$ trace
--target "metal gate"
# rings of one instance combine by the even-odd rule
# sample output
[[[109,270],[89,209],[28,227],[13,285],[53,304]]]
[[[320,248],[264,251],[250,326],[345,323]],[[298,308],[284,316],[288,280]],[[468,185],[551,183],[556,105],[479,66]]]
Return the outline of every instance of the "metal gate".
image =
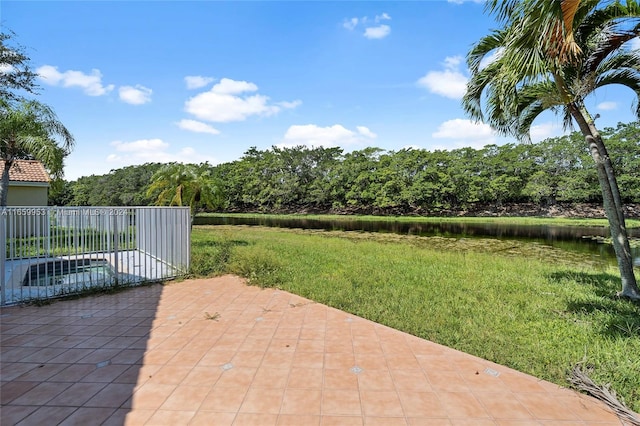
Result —
[[[147,282],[161,281],[187,274],[190,262],[190,211],[188,207],[7,207],[0,210],[0,241],[5,249],[0,248],[0,306],[38,299],[51,298],[103,288],[118,286],[129,286]]]

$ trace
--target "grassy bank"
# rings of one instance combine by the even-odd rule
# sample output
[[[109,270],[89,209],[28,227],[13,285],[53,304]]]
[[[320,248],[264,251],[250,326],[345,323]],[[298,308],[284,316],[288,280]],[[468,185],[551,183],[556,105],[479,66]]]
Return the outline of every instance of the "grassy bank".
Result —
[[[194,275],[212,275],[229,272],[247,277],[252,284],[277,287],[430,340],[476,355],[565,386],[566,371],[573,365],[585,359],[594,366],[593,378],[600,383],[610,383],[634,410],[640,410],[640,305],[612,298],[619,286],[615,269],[602,269],[589,263],[589,259],[534,244],[492,240],[433,238],[352,232],[324,232],[252,227],[203,226],[194,228],[192,238],[192,267]]]
[[[606,219],[595,219],[551,217],[434,217],[412,216],[372,216],[350,215],[326,215],[278,214],[236,213],[199,213],[198,217],[241,217],[245,218],[286,219],[330,220],[339,221],[378,221],[408,223],[416,222],[437,223],[490,223],[510,225],[538,225],[561,226],[585,226],[608,227],[608,223]],[[640,220],[636,219],[627,219],[626,224],[628,228],[636,228],[640,227]]]

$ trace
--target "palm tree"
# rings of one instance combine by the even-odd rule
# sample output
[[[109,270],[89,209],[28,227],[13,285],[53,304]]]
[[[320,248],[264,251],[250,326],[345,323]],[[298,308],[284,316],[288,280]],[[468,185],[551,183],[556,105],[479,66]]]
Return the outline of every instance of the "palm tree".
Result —
[[[209,165],[205,163],[200,165],[190,164],[171,163],[162,167],[154,173],[151,183],[147,191],[147,196],[155,198],[155,205],[186,206],[191,207],[191,224],[198,209],[204,207],[215,208],[220,205],[221,201],[220,187],[211,174]]]
[[[468,53],[467,60],[471,75],[463,102],[464,109],[474,119],[488,123],[501,134],[514,136],[528,141],[531,124],[541,113],[548,110],[562,114],[565,128],[570,129],[574,122],[578,125],[597,168],[599,182],[621,276],[622,288],[618,295],[640,300],[640,294],[634,273],[622,204],[613,167],[603,140],[592,116],[585,106],[585,98],[601,87],[612,84],[618,84],[628,87],[640,98],[640,52],[629,49],[625,43],[640,35],[640,6],[636,0],[629,0],[624,3],[598,0],[563,0],[559,1],[537,0],[490,0],[487,4],[488,11],[495,13],[504,26],[481,39]],[[640,118],[640,107],[635,112]]]
[[[5,164],[0,182],[0,207],[6,207],[9,182],[9,172],[16,159],[33,159],[41,161],[53,178],[61,178],[63,173],[63,160],[75,143],[72,135],[58,119],[53,110],[47,106],[34,100],[20,102],[15,104],[10,102],[5,98],[0,98],[0,159]]]

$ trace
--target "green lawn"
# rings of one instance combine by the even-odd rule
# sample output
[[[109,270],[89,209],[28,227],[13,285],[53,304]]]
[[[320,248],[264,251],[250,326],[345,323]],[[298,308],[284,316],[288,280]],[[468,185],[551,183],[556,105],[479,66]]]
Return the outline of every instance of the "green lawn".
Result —
[[[566,371],[585,359],[595,367],[592,376],[597,383],[609,383],[634,411],[640,411],[640,305],[613,298],[620,282],[615,269],[595,264],[588,258],[535,244],[493,240],[408,236],[354,232],[331,232],[236,226],[195,226],[192,235],[192,272],[194,276],[207,276],[230,272],[245,276],[251,284],[279,288],[410,333],[493,361],[562,385],[566,385]]]

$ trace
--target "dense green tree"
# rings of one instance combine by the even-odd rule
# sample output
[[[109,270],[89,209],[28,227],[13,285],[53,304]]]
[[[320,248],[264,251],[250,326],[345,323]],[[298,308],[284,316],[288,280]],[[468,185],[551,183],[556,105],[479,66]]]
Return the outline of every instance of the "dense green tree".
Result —
[[[620,192],[624,202],[631,202],[636,203],[640,202],[640,128],[637,123],[633,123],[625,124],[619,123],[616,128],[605,128],[602,133],[607,142],[612,162],[617,175]]]
[[[344,154],[340,148],[275,147],[267,150],[249,149],[240,160],[214,166],[199,165],[217,184],[224,197],[213,209],[222,211],[299,212],[338,212],[392,214],[443,214],[454,210],[475,209],[524,202],[532,202],[548,205],[556,203],[601,202],[603,197],[597,187],[597,176],[588,150],[578,132],[562,137],[548,139],[537,144],[488,145],[480,149],[465,148],[451,151],[412,149],[404,149],[396,152],[370,148]],[[50,203],[61,205],[151,205],[157,200],[146,193],[152,176],[162,165],[156,162],[113,170],[105,175],[84,177],[66,184],[67,190],[56,196],[53,190]],[[602,130],[609,141],[619,175],[622,197],[632,203],[639,198],[640,170],[638,166],[638,122]],[[212,210],[212,207],[202,206],[198,209]]]
[[[152,181],[147,191],[147,195],[155,199],[155,205],[184,206],[189,206],[191,210],[192,220],[198,210],[205,208],[215,208],[221,204],[222,195],[219,186],[213,177],[208,162],[199,165],[191,164],[170,163],[157,170],[152,177]]]
[[[73,183],[67,181],[63,179],[59,179],[52,184],[49,189],[48,194],[48,206],[64,206],[71,205],[73,198]]]
[[[489,2],[489,8],[503,19],[504,26],[479,41],[468,54],[468,64],[472,74],[462,104],[469,115],[490,125],[501,133],[526,139],[533,120],[546,110],[561,111],[566,126],[575,121],[584,137],[595,163],[622,280],[621,295],[640,300],[640,293],[635,278],[630,248],[625,225],[624,212],[613,166],[603,139],[584,103],[586,97],[602,86],[618,84],[628,87],[640,96],[640,53],[624,48],[624,43],[638,36],[640,27],[635,20],[640,16],[640,8],[636,1],[629,0],[624,4],[618,2],[529,0],[501,2],[496,0]]]
[[[351,207],[357,210],[375,206],[381,189],[381,183],[378,172],[380,155],[384,152],[382,149],[371,147],[345,154],[340,168],[335,171],[332,188],[332,193],[334,196],[334,206],[339,207]]]
[[[147,189],[151,182],[153,174],[163,165],[159,163],[146,163],[142,165],[128,166],[123,168],[112,170],[107,175],[94,175],[82,177],[76,181],[68,184],[72,195],[65,204],[69,205],[90,206],[142,206],[151,205],[155,200],[147,196]]]

